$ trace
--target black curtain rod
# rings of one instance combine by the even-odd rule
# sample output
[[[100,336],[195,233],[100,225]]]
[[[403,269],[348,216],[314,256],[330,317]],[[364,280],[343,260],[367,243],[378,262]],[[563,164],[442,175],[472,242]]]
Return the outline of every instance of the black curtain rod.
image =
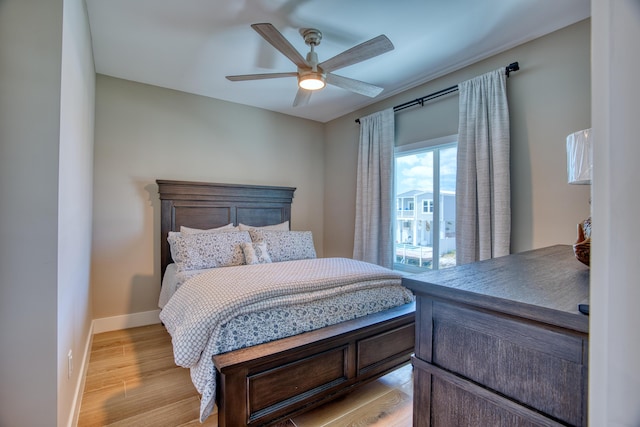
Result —
[[[454,92],[458,90],[458,85],[450,87],[413,100],[393,107],[394,113],[410,107],[417,105],[424,106],[425,102]],[[519,71],[519,62],[514,62],[505,67],[505,73],[508,78],[511,72]],[[355,119],[356,123],[360,123],[360,119]]]

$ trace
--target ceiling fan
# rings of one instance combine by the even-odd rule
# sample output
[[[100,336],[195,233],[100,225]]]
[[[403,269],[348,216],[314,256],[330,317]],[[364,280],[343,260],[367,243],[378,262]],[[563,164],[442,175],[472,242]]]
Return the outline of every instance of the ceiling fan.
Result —
[[[297,72],[256,74],[225,76],[229,81],[240,81],[292,77],[297,77],[299,88],[293,103],[293,107],[307,104],[313,91],[324,88],[327,83],[350,91],[370,97],[374,97],[381,93],[383,88],[357,80],[333,74],[332,71],[367,60],[394,49],[393,44],[385,35],[381,35],[347,50],[319,64],[317,54],[314,49],[319,45],[323,35],[318,29],[304,28],[299,31],[305,42],[311,48],[305,59],[273,25],[268,23],[257,23],[250,26],[269,43],[294,63],[298,67]]]

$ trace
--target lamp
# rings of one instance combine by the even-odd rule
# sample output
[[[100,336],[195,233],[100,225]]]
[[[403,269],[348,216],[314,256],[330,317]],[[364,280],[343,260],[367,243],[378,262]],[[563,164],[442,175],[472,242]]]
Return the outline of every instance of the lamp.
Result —
[[[321,73],[317,71],[309,71],[305,73],[300,73],[298,79],[298,83],[300,88],[313,91],[321,89],[325,87],[325,76]]]
[[[586,129],[568,135],[566,140],[567,150],[567,162],[568,184],[591,184],[592,170],[592,146],[591,129]]]
[[[566,139],[567,159],[568,184],[591,184],[593,164],[592,159],[592,144],[591,129],[586,129],[568,135]],[[578,225],[578,238],[575,244],[573,245],[574,253],[577,259],[588,266],[590,265],[591,220],[591,216]]]

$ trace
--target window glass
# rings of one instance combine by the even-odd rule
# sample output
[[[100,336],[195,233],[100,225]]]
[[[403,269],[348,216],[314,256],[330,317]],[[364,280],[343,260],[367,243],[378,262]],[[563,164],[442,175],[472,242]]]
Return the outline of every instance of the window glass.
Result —
[[[396,269],[415,272],[431,269],[447,268],[455,265],[455,198],[457,135],[436,140],[428,141],[397,149],[395,156],[395,193],[394,248]]]

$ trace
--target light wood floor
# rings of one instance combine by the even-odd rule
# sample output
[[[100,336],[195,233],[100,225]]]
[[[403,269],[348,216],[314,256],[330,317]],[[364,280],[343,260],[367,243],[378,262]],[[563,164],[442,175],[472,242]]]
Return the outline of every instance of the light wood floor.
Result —
[[[212,414],[203,425],[198,422],[199,396],[190,379],[189,370],[174,365],[170,336],[161,324],[148,326],[98,334],[94,336],[81,406],[78,426],[152,426],[156,427],[217,426],[217,413]],[[412,425],[412,366],[405,366],[375,381],[344,397],[281,424],[277,427],[362,426],[408,427]]]

